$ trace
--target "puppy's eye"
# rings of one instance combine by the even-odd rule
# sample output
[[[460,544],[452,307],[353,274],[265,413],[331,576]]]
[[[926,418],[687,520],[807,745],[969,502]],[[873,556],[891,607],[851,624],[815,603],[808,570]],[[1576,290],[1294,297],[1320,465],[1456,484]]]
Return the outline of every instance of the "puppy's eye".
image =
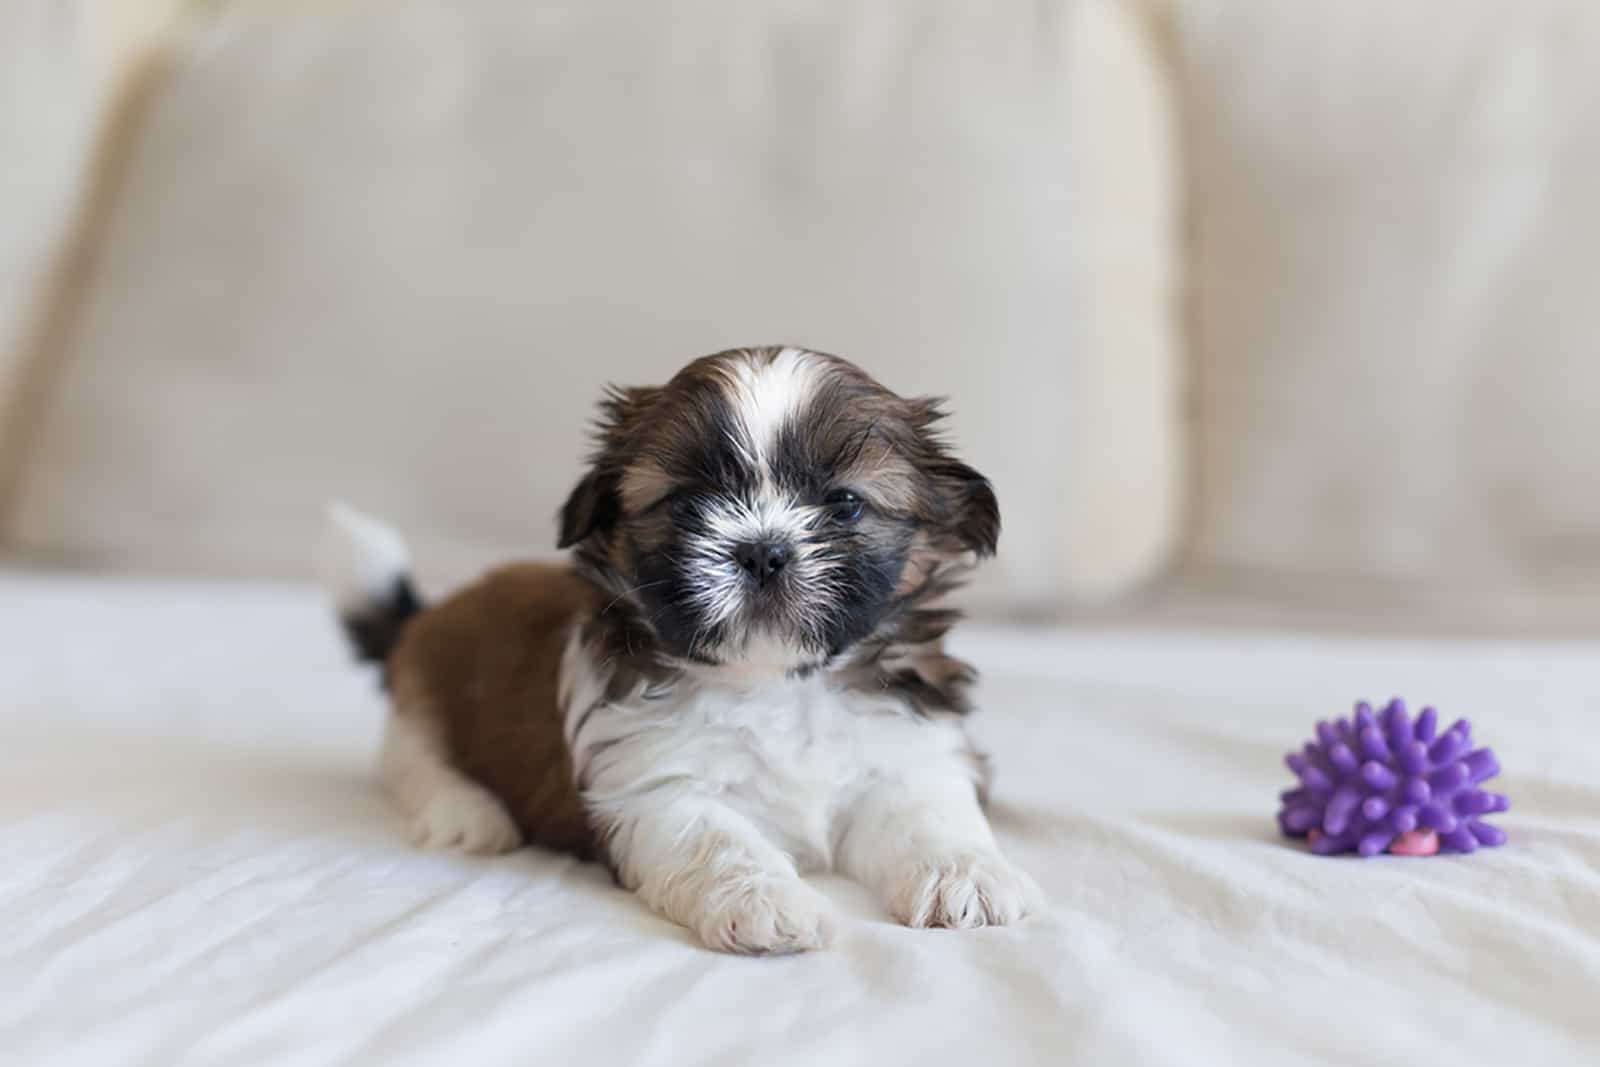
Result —
[[[864,509],[864,501],[853,491],[841,489],[831,492],[824,499],[823,504],[828,510],[829,519],[836,524],[850,524],[860,519]]]
[[[681,525],[692,521],[698,514],[695,495],[687,491],[680,491],[672,494],[665,500],[670,512],[673,521]]]

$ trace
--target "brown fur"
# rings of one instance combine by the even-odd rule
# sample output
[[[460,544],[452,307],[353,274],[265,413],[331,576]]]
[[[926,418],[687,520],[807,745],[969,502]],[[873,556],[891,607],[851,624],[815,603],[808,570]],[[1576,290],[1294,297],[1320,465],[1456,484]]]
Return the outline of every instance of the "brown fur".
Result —
[[[520,563],[500,568],[420,614],[407,627],[388,661],[396,715],[424,715],[445,744],[450,763],[499,797],[530,844],[587,858],[599,858],[599,844],[587,818],[575,784],[557,696],[561,658],[573,623],[593,616],[604,604],[602,592],[566,567]]]

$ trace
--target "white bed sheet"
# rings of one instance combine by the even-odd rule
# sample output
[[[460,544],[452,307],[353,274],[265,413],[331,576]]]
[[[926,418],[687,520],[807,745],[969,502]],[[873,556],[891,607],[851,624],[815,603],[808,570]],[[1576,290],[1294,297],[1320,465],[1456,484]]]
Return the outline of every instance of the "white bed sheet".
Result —
[[[854,886],[822,880],[847,915],[835,950],[801,958],[746,960],[713,955],[612,887],[600,870],[531,851],[487,860],[411,851],[368,772],[382,709],[372,680],[350,667],[314,592],[306,587],[90,580],[8,573],[0,588],[0,1062],[45,1064],[604,1063],[987,1064],[1600,1063],[1600,645],[1333,639],[1253,633],[965,630],[959,644],[986,671],[979,729],[1000,767],[994,818],[1008,850],[1038,878],[1054,903],[1050,915],[1011,929],[965,933],[904,931]],[[1273,836],[1281,753],[1354,697],[1395,691],[1470,717],[1507,767],[1509,847],[1465,858],[1336,860],[1312,858]]]

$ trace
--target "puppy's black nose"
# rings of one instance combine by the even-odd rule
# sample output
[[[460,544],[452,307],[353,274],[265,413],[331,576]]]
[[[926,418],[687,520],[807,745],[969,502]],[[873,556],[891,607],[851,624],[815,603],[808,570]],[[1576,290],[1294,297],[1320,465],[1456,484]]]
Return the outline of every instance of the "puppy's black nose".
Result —
[[[789,552],[785,546],[769,542],[746,542],[735,547],[732,554],[743,570],[753,578],[759,586],[764,586],[774,579],[788,562]]]

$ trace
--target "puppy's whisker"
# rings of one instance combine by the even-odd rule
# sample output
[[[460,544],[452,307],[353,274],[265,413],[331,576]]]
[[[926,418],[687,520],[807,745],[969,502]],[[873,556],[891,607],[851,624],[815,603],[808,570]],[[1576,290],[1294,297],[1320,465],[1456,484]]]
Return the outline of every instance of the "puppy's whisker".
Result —
[[[622,591],[602,608],[600,614],[604,615],[624,599],[647,589],[658,587],[663,585],[670,584],[671,579],[663,579],[656,581],[644,583]]]

